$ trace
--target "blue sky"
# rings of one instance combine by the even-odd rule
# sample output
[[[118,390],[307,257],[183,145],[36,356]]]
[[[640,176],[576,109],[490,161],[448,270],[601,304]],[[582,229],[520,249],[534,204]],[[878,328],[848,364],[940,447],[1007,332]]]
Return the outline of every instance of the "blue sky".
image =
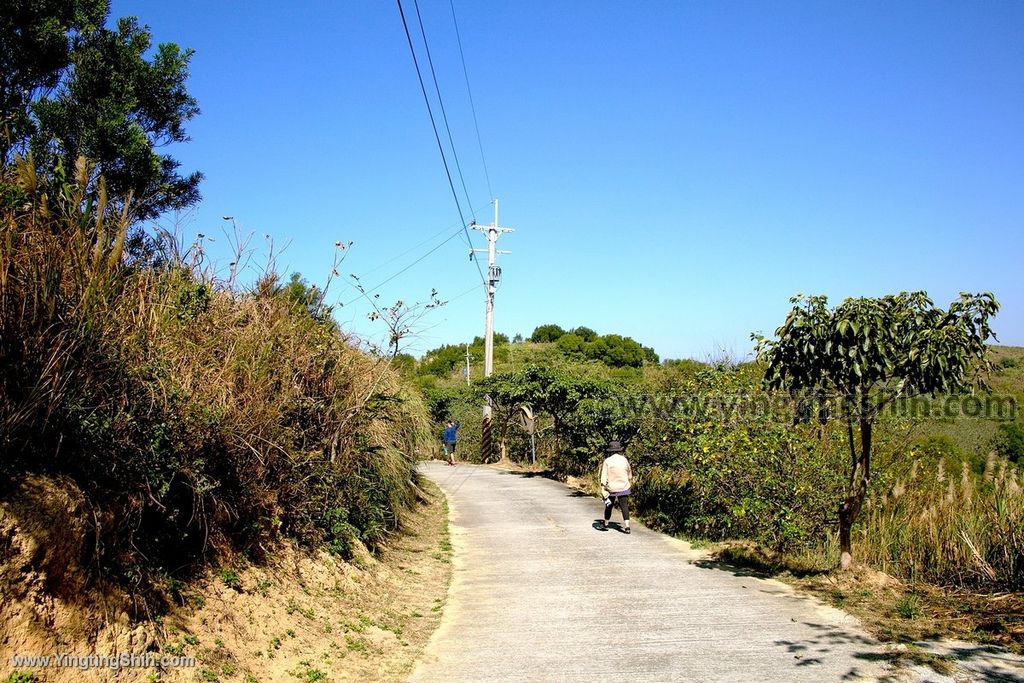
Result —
[[[1024,2],[473,2],[454,0],[493,191],[501,202],[501,222],[518,230],[499,241],[504,280],[497,296],[496,329],[511,335],[550,322],[630,335],[668,358],[747,353],[750,332],[775,330],[796,292],[827,294],[833,300],[924,288],[942,306],[962,291],[993,291],[1004,306],[994,325],[1004,344],[1024,345],[1024,40]],[[203,203],[187,215],[161,219],[189,240],[198,232],[220,236],[209,252],[227,264],[221,215],[233,215],[240,229],[289,247],[277,258],[278,267],[322,283],[331,267],[335,241],[354,242],[328,300],[349,303],[357,294],[343,280],[355,272],[371,287],[413,262],[459,229],[459,221],[417,82],[397,7],[393,2],[117,2],[111,16],[137,15],[157,39],[196,49],[189,86],[203,112],[188,126],[193,142],[172,149],[185,168],[204,172]],[[421,319],[412,352],[483,334],[483,291],[464,242],[457,236],[379,290],[382,300],[423,301],[434,287],[451,303]],[[420,0],[421,9],[455,144],[479,223],[492,216],[448,0]],[[385,328],[366,319],[367,305],[356,301],[337,313],[344,326],[370,339],[383,339]]]

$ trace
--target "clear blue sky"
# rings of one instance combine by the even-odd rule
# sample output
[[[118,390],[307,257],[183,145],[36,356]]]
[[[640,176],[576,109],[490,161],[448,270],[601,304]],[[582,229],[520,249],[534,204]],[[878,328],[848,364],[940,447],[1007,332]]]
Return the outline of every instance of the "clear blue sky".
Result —
[[[925,288],[941,306],[963,291],[993,291],[1004,306],[994,325],[1004,343],[1024,346],[1024,2],[474,2],[455,0],[493,192],[501,201],[501,222],[518,231],[502,238],[504,281],[497,298],[496,329],[510,335],[550,322],[630,335],[667,358],[748,352],[750,331],[771,332],[783,320],[794,292],[825,293],[833,299]],[[233,215],[241,228],[289,245],[277,265],[321,283],[327,275],[337,239],[356,243],[342,267],[372,287],[452,235],[459,223],[414,71],[397,8],[394,2],[116,2],[111,16],[135,14],[157,38],[196,49],[189,86],[203,112],[188,126],[193,142],[172,149],[185,168],[204,172],[203,204],[177,221],[184,235],[221,234],[223,214]],[[492,219],[448,0],[420,0],[426,29],[464,175],[481,224]],[[462,295],[480,279],[458,236],[379,290],[382,300],[424,300],[433,286],[446,298]],[[458,297],[423,320],[413,352],[483,334],[483,288]],[[338,312],[343,325],[370,338],[382,339],[385,329],[366,320],[367,307],[357,302]],[[350,302],[355,292],[342,282],[328,300]]]

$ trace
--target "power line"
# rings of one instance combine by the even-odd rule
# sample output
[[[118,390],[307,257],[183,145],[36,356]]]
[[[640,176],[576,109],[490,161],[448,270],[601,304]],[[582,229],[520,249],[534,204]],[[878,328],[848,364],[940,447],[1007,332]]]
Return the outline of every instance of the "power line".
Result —
[[[453,196],[467,242],[472,247],[472,241],[467,226],[467,222],[463,213],[448,164],[427,93],[409,29],[401,0],[396,0],[400,13],[404,29],[423,97],[427,108],[432,127],[445,170],[447,179]],[[478,261],[474,258],[481,281],[486,287],[486,279]]]
[[[472,209],[472,204],[464,178],[446,113],[435,70],[429,45],[417,0],[413,0],[426,54],[439,104],[457,171],[467,202],[468,207],[475,220],[475,214]]]
[[[383,262],[371,269],[362,272],[363,276],[373,273],[427,244],[446,233],[451,227],[449,226],[440,230],[429,237]],[[455,232],[461,232],[462,228],[458,227]],[[476,210],[481,210],[483,205],[476,207]],[[470,248],[474,245],[469,244]]]
[[[478,289],[481,285],[474,284],[473,286],[457,295],[449,299],[445,300],[446,303],[450,303],[459,299],[469,294]]]
[[[470,103],[484,172],[487,185],[489,198],[493,199],[494,195],[492,190],[478,123],[476,111],[465,60],[457,18],[454,6],[454,0],[450,0],[450,3],[460,55],[462,63],[466,85]]]
[[[368,295],[394,279],[408,270],[435,252],[460,234],[460,231],[455,231],[449,237],[397,272],[368,290],[364,290],[359,296],[346,303],[342,304],[343,307],[351,304]]]
[[[369,270],[363,271],[362,275],[365,276],[375,272],[392,263],[436,239],[451,229],[450,227],[447,227],[404,251],[381,263]],[[455,229],[454,234],[459,235],[462,231],[461,227]]]

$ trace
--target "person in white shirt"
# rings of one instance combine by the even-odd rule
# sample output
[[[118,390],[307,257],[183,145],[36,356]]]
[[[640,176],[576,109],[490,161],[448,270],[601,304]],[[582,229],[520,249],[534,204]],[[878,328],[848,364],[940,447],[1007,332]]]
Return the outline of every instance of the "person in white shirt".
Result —
[[[606,449],[608,456],[602,464],[600,475],[601,492],[604,498],[605,505],[602,526],[602,530],[607,530],[613,507],[618,503],[623,519],[623,530],[626,534],[630,533],[629,497],[631,493],[632,474],[630,465],[624,454],[624,449],[620,442],[613,440],[609,444]]]

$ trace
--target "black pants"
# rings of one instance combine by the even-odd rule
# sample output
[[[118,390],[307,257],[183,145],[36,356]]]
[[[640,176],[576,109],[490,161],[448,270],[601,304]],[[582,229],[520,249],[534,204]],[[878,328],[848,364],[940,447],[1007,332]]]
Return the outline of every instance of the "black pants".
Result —
[[[613,509],[617,503],[619,506],[622,514],[623,520],[628,522],[630,518],[629,508],[628,495],[616,496],[611,497],[612,505],[606,505],[604,511],[604,517],[605,521],[610,520]]]

